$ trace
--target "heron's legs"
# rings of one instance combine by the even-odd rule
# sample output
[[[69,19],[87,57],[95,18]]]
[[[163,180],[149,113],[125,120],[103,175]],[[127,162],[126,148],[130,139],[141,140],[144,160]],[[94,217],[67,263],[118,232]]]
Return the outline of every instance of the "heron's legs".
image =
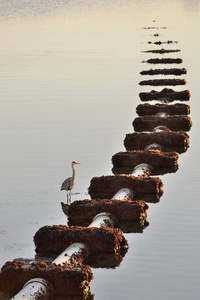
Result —
[[[71,190],[69,190],[69,204],[71,204]]]
[[[67,204],[71,204],[71,190],[67,190]]]

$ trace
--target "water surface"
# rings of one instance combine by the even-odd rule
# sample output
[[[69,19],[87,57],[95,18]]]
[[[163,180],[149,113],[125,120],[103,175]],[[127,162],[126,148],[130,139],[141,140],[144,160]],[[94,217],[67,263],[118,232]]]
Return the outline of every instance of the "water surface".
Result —
[[[151,204],[148,214],[149,225],[142,234],[126,234],[130,247],[120,266],[115,269],[93,269],[95,279],[91,284],[91,291],[94,295],[95,300],[112,299],[164,300],[185,299],[197,300],[199,295],[199,260],[200,242],[198,229],[200,224],[199,185],[199,118],[200,110],[198,90],[199,81],[200,25],[199,1],[138,1],[134,0],[100,1],[82,0],[72,1],[6,1],[0,0],[0,33],[1,37],[0,58],[0,145],[0,180],[1,184],[0,195],[1,218],[0,223],[0,236],[1,266],[9,259],[34,257],[33,235],[42,225],[66,224],[66,219],[61,210],[60,201],[66,201],[66,194],[60,191],[60,186],[63,180],[71,175],[71,161],[75,160],[82,163],[77,168],[76,184],[72,196],[73,200],[88,198],[87,190],[92,177],[111,174],[111,158],[117,151],[124,151],[123,142],[125,134],[134,131],[131,124],[136,115],[135,108],[140,102],[138,95],[140,91],[149,91],[150,87],[141,87],[138,83],[145,78],[138,73],[150,67],[142,61],[156,56],[141,51],[159,48],[147,43],[156,39],[152,34],[159,33],[159,40],[178,40],[178,44],[166,45],[169,49],[173,47],[181,49],[180,53],[172,53],[169,57],[180,57],[184,59],[183,66],[188,69],[188,74],[181,76],[187,80],[185,88],[190,89],[192,96],[190,101],[193,126],[190,132],[190,147],[186,153],[180,155],[178,173],[161,176],[164,183],[164,194],[158,204]],[[167,29],[143,30],[145,26],[166,26]]]

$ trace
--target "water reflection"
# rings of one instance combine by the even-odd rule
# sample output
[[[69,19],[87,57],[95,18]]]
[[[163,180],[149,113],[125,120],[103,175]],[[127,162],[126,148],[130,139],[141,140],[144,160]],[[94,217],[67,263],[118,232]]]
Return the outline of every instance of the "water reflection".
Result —
[[[31,39],[19,39],[8,30],[5,35],[16,42],[12,44],[7,43],[7,51],[8,59],[3,66],[7,72],[2,74],[1,81],[5,87],[2,92],[2,98],[6,99],[5,104],[5,113],[2,119],[2,129],[5,125],[5,115],[10,126],[3,129],[1,138],[2,162],[2,191],[1,198],[9,206],[9,213],[2,214],[2,223],[6,215],[12,220],[15,228],[12,234],[12,226],[5,222],[7,239],[2,240],[2,263],[6,255],[12,257],[16,251],[16,231],[20,232],[25,222],[29,236],[25,234],[22,240],[21,255],[33,252],[32,246],[26,246],[36,222],[52,222],[52,211],[57,222],[63,221],[57,210],[58,203],[56,199],[62,199],[56,192],[57,184],[64,161],[70,161],[71,154],[75,151],[83,157],[87,168],[87,177],[83,171],[78,179],[77,190],[85,191],[92,176],[102,174],[107,174],[110,170],[110,154],[118,151],[114,145],[119,142],[119,134],[124,135],[128,130],[129,126],[117,126],[122,115],[128,116],[129,112],[123,107],[130,107],[130,99],[137,99],[137,94],[132,86],[139,59],[136,48],[138,22],[149,23],[156,15],[159,21],[165,21],[173,34],[163,38],[176,38],[180,35],[185,36],[182,41],[185,45],[184,54],[188,64],[195,66],[195,55],[198,60],[198,47],[192,47],[194,41],[197,37],[199,27],[192,24],[198,21],[194,18],[188,19],[188,11],[194,10],[197,15],[196,5],[197,1],[185,1],[187,10],[181,9],[182,1],[174,1],[172,5],[169,1],[132,1],[130,15],[108,11],[109,19],[106,24],[113,28],[111,36],[107,38],[108,28],[101,32],[100,26],[105,27],[105,15],[98,18],[99,24],[90,22],[80,14],[82,24],[90,30],[92,25],[94,30],[82,39],[87,40],[86,47],[89,59],[80,44],[74,41],[80,41],[83,30],[67,30],[70,22],[65,13],[65,27],[51,19],[48,25],[51,29],[46,31],[44,35],[37,34],[43,27],[40,22],[37,26],[40,30],[30,33],[26,23],[24,27],[30,37],[37,37],[53,55],[46,55],[38,51],[37,43],[29,43]],[[163,205],[156,212],[154,221],[162,223],[160,228],[152,227],[148,235],[144,235],[140,251],[133,251],[138,264],[134,264],[134,257],[130,254],[125,261],[127,272],[126,284],[119,286],[125,298],[130,299],[134,293],[136,298],[141,296],[141,291],[144,274],[140,269],[145,264],[146,274],[150,273],[155,266],[155,276],[146,278],[147,286],[152,291],[148,294],[150,299],[161,298],[164,292],[167,298],[180,297],[186,297],[190,293],[198,297],[195,278],[195,269],[182,249],[189,247],[185,241],[180,239],[180,231],[174,230],[180,214],[182,220],[187,216],[173,198],[172,202],[165,203],[165,210],[166,214],[162,214]],[[119,289],[116,283],[120,282],[123,271],[119,270],[112,275],[108,272],[101,276],[101,284],[96,280],[93,290],[99,299],[104,299],[107,293],[106,289],[112,292],[112,297],[117,299]],[[25,72],[13,62],[19,61],[14,54],[17,44],[30,45],[30,48],[23,46],[20,50],[23,58],[23,48],[26,48],[27,61],[21,58],[20,65],[26,65],[31,72]],[[70,40],[64,49],[63,53],[69,53],[70,61],[79,63],[70,63],[66,56],[56,55],[54,51],[59,39],[65,41],[66,37]],[[193,147],[182,160],[184,166],[191,166],[192,173],[196,175],[194,160],[195,152]],[[188,282],[184,276],[185,272],[178,273],[179,262],[187,261],[187,265],[181,262],[181,267],[191,268],[193,274],[189,271],[187,275],[191,280],[190,285],[184,286],[183,282]],[[94,5],[99,1],[69,1],[68,12],[72,11],[70,6],[77,5],[84,6],[86,2]],[[165,262],[159,260],[162,250],[159,246],[159,240],[163,240],[166,236]],[[117,39],[121,41],[128,31],[132,37],[133,48],[129,39],[119,50]],[[174,220],[167,220],[171,210],[171,206],[179,206],[179,212]],[[29,198],[30,202],[26,209],[28,217],[23,214],[24,223],[18,222],[21,208],[25,211],[24,204]],[[182,224],[181,229],[191,241],[194,237],[188,229],[184,231],[187,220]],[[106,116],[105,101],[114,99],[112,108]],[[1,5],[11,3],[9,10],[16,5],[26,1],[1,1]],[[173,195],[175,186],[173,179],[170,189],[165,189],[166,197]],[[177,181],[182,187],[185,183],[184,172],[177,175]],[[86,108],[83,112],[79,110],[73,126],[70,127],[75,116],[73,112],[77,107]],[[173,283],[169,276],[172,272],[177,279],[175,291],[171,289]],[[193,103],[195,107],[193,114],[196,124],[198,119],[198,104]],[[114,140],[110,145],[111,149],[105,154],[105,141]],[[173,266],[168,255],[170,246],[173,249]],[[148,250],[150,260],[146,263],[143,248]],[[193,134],[197,143],[198,139],[197,128],[195,124]],[[181,197],[186,208],[187,200],[182,189]],[[159,248],[150,247],[153,236]],[[101,42],[96,47],[93,39],[96,35]],[[45,209],[43,214],[37,201],[44,203]],[[46,9],[59,1],[51,1],[43,8]],[[195,85],[195,75],[190,73],[191,83]],[[160,275],[164,269],[168,279],[167,284],[164,277]],[[38,78],[38,82],[30,82],[35,74]],[[176,240],[176,244],[171,243],[171,232]],[[118,20],[117,28],[113,26],[113,18]],[[6,251],[11,243],[15,251]],[[165,181],[170,186],[170,176],[166,176]],[[116,5],[127,3],[128,1],[116,1]],[[98,142],[90,147],[91,138]],[[19,85],[28,76],[31,80]],[[61,26],[56,34],[52,28]],[[80,24],[80,18],[75,18],[74,23]],[[101,1],[106,6],[113,1]],[[73,100],[73,110],[70,109],[70,100]],[[48,39],[51,35],[53,42],[51,46]],[[197,49],[191,57],[191,48]],[[91,44],[86,38],[91,35]],[[124,30],[119,26],[125,22]],[[28,214],[30,207],[33,218]],[[4,12],[2,8],[0,12],[3,18]],[[16,102],[10,101],[13,95]],[[104,118],[105,128],[101,125]],[[166,223],[168,232],[164,232]],[[62,30],[66,35],[59,35]],[[8,86],[9,93],[4,92]],[[1,45],[5,46],[4,38]],[[127,62],[125,69],[121,68]],[[49,90],[45,95],[44,89]],[[186,34],[190,39],[186,41]],[[124,105],[120,105],[123,98]],[[102,133],[98,134],[98,127]],[[31,9],[30,14],[36,11]],[[53,74],[52,78],[46,75]],[[20,30],[19,35],[24,36]],[[165,17],[170,14],[170,19]],[[31,47],[33,52],[28,52]],[[124,75],[119,78],[119,73]],[[98,121],[97,111],[100,117]],[[192,200],[197,201],[194,196]],[[67,104],[66,99],[70,99]],[[21,193],[22,189],[26,191]]]

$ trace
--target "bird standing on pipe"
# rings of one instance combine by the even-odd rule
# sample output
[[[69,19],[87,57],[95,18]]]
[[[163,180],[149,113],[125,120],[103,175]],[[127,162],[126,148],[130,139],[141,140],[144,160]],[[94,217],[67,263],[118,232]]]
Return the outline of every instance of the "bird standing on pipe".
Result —
[[[61,191],[64,190],[68,191],[67,192],[67,204],[70,204],[71,202],[71,191],[75,184],[75,165],[79,165],[81,164],[75,161],[73,161],[72,164],[72,168],[73,172],[72,177],[67,178],[62,184],[61,187]]]

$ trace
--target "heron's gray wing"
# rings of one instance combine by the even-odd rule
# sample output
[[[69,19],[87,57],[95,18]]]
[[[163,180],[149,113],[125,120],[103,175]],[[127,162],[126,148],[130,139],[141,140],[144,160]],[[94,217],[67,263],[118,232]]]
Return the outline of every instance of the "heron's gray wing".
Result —
[[[65,180],[64,181],[61,186],[61,190],[68,190],[71,184],[71,177],[70,177]]]

